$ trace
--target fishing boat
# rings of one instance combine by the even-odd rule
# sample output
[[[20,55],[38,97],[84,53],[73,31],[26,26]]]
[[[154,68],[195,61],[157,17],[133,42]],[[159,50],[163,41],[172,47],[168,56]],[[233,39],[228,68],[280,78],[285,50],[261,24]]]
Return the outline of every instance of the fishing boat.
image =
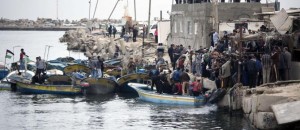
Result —
[[[1,80],[6,77],[9,73],[9,69],[7,69],[4,65],[0,65],[0,80]]]
[[[1,80],[6,77],[9,73],[9,70],[7,69],[0,69],[0,80]]]
[[[139,83],[137,82],[141,82],[145,83],[143,82],[150,80],[150,78],[148,74],[142,73],[132,73],[134,74],[130,74],[120,77],[117,81],[118,85],[120,86],[119,91],[122,92],[129,92],[127,93],[135,92],[135,90],[131,87],[128,86],[129,81],[130,82]]]
[[[82,87],[72,85],[72,79],[68,76],[57,75],[55,76],[49,76],[51,77],[47,78],[47,82],[44,84],[32,84],[30,80],[16,81],[17,91],[22,93],[31,94],[50,94],[69,95],[78,95],[82,94]]]
[[[82,81],[88,83],[89,85],[85,90],[85,92],[87,95],[92,94],[92,95],[97,94],[107,94],[115,92],[118,86],[118,84],[114,80],[107,78],[85,78],[87,79],[83,79]]]
[[[128,86],[132,87],[133,89],[137,91],[138,94],[140,99],[144,101],[155,103],[168,104],[173,105],[177,105],[196,106],[201,106],[205,104],[205,97],[203,96],[199,96],[195,97],[191,96],[173,95],[169,94],[161,94],[154,92],[156,91],[151,91],[151,89],[146,84],[134,83],[128,83]]]
[[[91,72],[91,68],[88,67],[83,65],[77,64],[73,64],[75,65],[71,65],[64,67],[63,71],[66,75],[71,76],[73,72],[78,72],[85,73],[86,77],[88,77],[88,76]]]

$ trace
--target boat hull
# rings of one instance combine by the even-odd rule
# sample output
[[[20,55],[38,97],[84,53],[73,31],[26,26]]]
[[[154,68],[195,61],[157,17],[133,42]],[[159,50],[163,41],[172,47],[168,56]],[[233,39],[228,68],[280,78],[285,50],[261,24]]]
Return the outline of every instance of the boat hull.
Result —
[[[9,70],[5,69],[0,69],[0,80],[1,80],[6,77],[9,73]]]
[[[139,73],[132,73],[134,74],[129,74],[119,78],[117,82],[120,87],[120,92],[122,92],[131,93],[137,91],[135,90],[126,83],[130,82],[136,82],[134,83],[140,82],[144,82],[151,79],[150,78],[148,75],[149,74]]]
[[[17,91],[22,92],[20,93],[33,94],[51,94],[68,95],[78,95],[82,94],[82,92],[81,88],[70,86],[72,85],[42,85],[30,84],[19,82],[16,83],[17,87]]]
[[[173,105],[177,105],[196,106],[201,106],[205,104],[205,98],[202,96],[195,97],[189,96],[174,95],[166,94],[159,94],[153,91],[146,90],[147,87],[148,89],[148,86],[144,84],[133,83],[129,83],[128,86],[129,86],[136,90],[138,94],[140,99],[144,101],[156,103],[167,104]]]
[[[97,79],[93,78],[86,78],[88,79],[84,79],[83,81],[89,83],[89,87],[86,88],[86,94],[93,94],[91,95],[98,94],[107,94],[115,92],[118,85],[116,82],[110,79],[102,78]]]

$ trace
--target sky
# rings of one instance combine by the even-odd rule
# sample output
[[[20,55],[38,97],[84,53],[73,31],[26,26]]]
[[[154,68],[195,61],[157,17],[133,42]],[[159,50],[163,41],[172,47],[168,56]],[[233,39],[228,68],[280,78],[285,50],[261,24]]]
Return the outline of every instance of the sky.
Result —
[[[89,0],[0,0],[0,17],[4,18],[13,19],[28,19],[35,20],[39,17],[57,19],[57,11],[58,13],[58,18],[61,19],[78,20],[82,18],[89,18]],[[166,11],[171,11],[172,0],[151,0],[151,18],[160,16],[160,10],[162,10],[163,18],[170,18]],[[95,14],[95,18],[104,19],[108,19],[109,16],[117,0],[98,0],[98,6]],[[124,14],[124,6],[128,4],[129,15],[130,15],[134,18],[134,0],[121,0],[118,4],[113,14],[112,13],[111,19],[120,19]],[[136,4],[137,8],[136,10],[137,20],[139,21],[148,20],[149,0],[136,0]],[[279,0],[281,3],[281,8],[287,9],[291,7],[300,8],[300,0]],[[92,18],[97,0],[91,0],[91,16]],[[271,2],[276,0],[267,0]],[[265,0],[261,1],[265,3]]]

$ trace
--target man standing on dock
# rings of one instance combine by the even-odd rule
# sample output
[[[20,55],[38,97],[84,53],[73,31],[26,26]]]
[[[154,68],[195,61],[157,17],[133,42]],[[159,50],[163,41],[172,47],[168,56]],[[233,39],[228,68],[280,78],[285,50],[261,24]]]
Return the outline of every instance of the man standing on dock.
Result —
[[[285,76],[286,80],[290,80],[290,76],[288,75],[290,75],[291,63],[291,53],[289,52],[287,47],[284,47],[283,51],[283,55],[285,60],[286,67]]]
[[[263,74],[263,83],[269,83],[270,79],[270,73],[272,66],[272,62],[271,57],[268,51],[266,51],[262,56],[262,64],[263,70],[262,68]]]
[[[20,61],[19,59],[20,65],[18,72],[19,71],[20,74],[20,70],[25,70],[25,60],[26,52],[25,54],[23,47],[21,50],[20,57]]]
[[[97,58],[97,61],[98,59],[96,66],[97,72],[97,76],[98,78],[102,78],[103,76],[104,66],[103,65],[103,61],[99,55]]]
[[[95,60],[94,62],[90,56],[88,59],[89,63],[88,61],[88,66],[91,70],[91,77],[93,78],[97,78],[97,72]]]

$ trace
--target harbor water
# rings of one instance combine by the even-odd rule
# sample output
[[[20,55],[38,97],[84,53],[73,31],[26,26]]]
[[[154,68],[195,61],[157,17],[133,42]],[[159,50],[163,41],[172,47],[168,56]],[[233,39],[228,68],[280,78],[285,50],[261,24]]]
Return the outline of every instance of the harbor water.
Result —
[[[0,129],[5,130],[38,129],[48,130],[59,129],[66,130],[77,129],[81,130],[102,129],[114,130],[115,129],[127,129],[129,130],[140,129],[144,130],[149,129],[200,129],[204,130],[211,129],[221,130],[219,129],[230,130],[246,130],[251,129],[246,120],[239,114],[235,114],[231,116],[226,112],[222,110],[218,110],[217,106],[206,106],[198,108],[192,107],[174,106],[149,103],[141,101],[135,96],[118,94],[91,96],[79,96],[71,97],[51,95],[24,95],[8,91],[0,91],[0,117]]]
[[[20,53],[20,49],[23,48],[26,54],[27,55],[28,55],[30,59],[35,61],[35,58],[39,56],[43,59],[53,60],[59,57],[65,57],[70,56],[76,59],[88,59],[81,53],[77,52],[67,51],[67,47],[66,43],[60,43],[58,38],[62,37],[65,32],[63,31],[0,31],[0,37],[1,41],[0,46],[0,62],[4,63],[6,50],[7,49],[15,53],[14,58],[8,59],[6,59],[6,63],[10,63],[14,61],[18,61]],[[49,49],[49,56],[48,53],[48,47],[45,46],[51,46]]]
[[[241,113],[235,113],[231,115],[225,110],[222,110],[213,105],[209,106],[198,107],[176,106],[150,103],[139,100],[136,95],[128,94],[119,94],[88,96],[68,96],[46,95],[26,95],[9,91],[0,91],[0,130],[31,130],[35,129],[52,130],[67,130],[76,129],[80,130],[103,129],[113,130],[118,129],[138,130],[157,129],[195,129],[206,130],[211,129],[222,130],[248,130],[252,128],[247,121],[243,117]],[[5,50],[8,49],[12,50],[13,46],[20,45],[30,57],[43,56],[44,54],[45,45],[49,45],[53,46],[50,50],[48,59],[54,59],[60,57],[69,56],[69,52],[65,44],[59,43],[58,38],[62,36],[65,32],[37,31],[0,31],[0,38],[2,43],[0,45],[1,61],[4,61]],[[81,58],[86,58],[80,53],[70,52],[70,55],[76,59]],[[15,48],[15,60],[19,58],[18,56],[20,48]],[[8,62],[13,61],[10,58]]]

